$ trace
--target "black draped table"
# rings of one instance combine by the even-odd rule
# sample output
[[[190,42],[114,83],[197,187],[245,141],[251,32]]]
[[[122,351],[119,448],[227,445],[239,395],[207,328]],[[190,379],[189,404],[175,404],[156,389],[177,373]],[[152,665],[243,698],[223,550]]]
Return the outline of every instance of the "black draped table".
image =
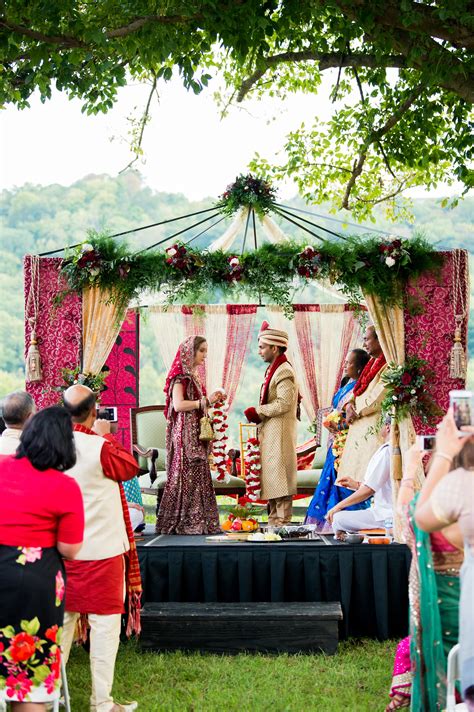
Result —
[[[340,636],[366,636],[381,639],[404,637],[407,633],[408,621],[408,574],[411,554],[405,545],[336,544],[328,546],[316,541],[256,543],[245,542],[209,543],[204,536],[159,536],[143,542],[138,549],[144,591],[143,602],[276,602],[295,601],[320,602],[341,601],[343,617],[340,628]]]

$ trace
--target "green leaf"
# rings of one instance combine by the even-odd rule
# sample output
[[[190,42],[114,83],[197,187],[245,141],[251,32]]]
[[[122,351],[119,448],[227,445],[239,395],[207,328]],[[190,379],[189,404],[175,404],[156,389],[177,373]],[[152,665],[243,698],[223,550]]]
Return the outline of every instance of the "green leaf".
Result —
[[[36,617],[29,621],[27,620],[22,620],[20,624],[21,629],[25,632],[32,636],[36,635],[40,627],[40,620]]]

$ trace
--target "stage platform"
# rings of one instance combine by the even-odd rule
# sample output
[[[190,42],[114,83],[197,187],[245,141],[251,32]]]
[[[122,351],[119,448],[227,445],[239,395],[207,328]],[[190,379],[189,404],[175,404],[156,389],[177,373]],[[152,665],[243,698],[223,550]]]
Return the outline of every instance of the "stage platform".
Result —
[[[147,526],[146,536],[137,543],[144,591],[143,603],[178,602],[272,602],[276,603],[296,601],[309,602],[341,602],[343,618],[340,624],[340,637],[363,636],[381,639],[401,638],[407,635],[408,619],[408,574],[410,562],[410,552],[406,546],[397,544],[381,545],[334,543],[332,537],[327,537],[326,542],[309,540],[285,542],[257,543],[231,541],[223,543],[208,542],[206,536],[157,536],[147,532],[151,527]]]

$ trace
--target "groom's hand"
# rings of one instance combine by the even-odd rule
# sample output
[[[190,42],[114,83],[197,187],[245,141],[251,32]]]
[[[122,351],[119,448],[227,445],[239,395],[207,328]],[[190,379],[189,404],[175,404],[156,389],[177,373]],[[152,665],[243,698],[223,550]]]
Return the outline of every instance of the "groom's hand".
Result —
[[[261,423],[261,419],[256,411],[255,407],[250,407],[245,410],[244,413],[245,416],[249,422],[257,424]]]

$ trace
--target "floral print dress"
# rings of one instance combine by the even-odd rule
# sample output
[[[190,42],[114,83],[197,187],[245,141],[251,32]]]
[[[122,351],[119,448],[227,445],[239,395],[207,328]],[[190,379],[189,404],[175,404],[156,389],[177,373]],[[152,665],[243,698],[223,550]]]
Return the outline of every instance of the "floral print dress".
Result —
[[[64,612],[65,579],[63,562],[56,548],[0,546],[0,699],[9,702],[48,702],[58,696],[60,683],[60,643]]]

